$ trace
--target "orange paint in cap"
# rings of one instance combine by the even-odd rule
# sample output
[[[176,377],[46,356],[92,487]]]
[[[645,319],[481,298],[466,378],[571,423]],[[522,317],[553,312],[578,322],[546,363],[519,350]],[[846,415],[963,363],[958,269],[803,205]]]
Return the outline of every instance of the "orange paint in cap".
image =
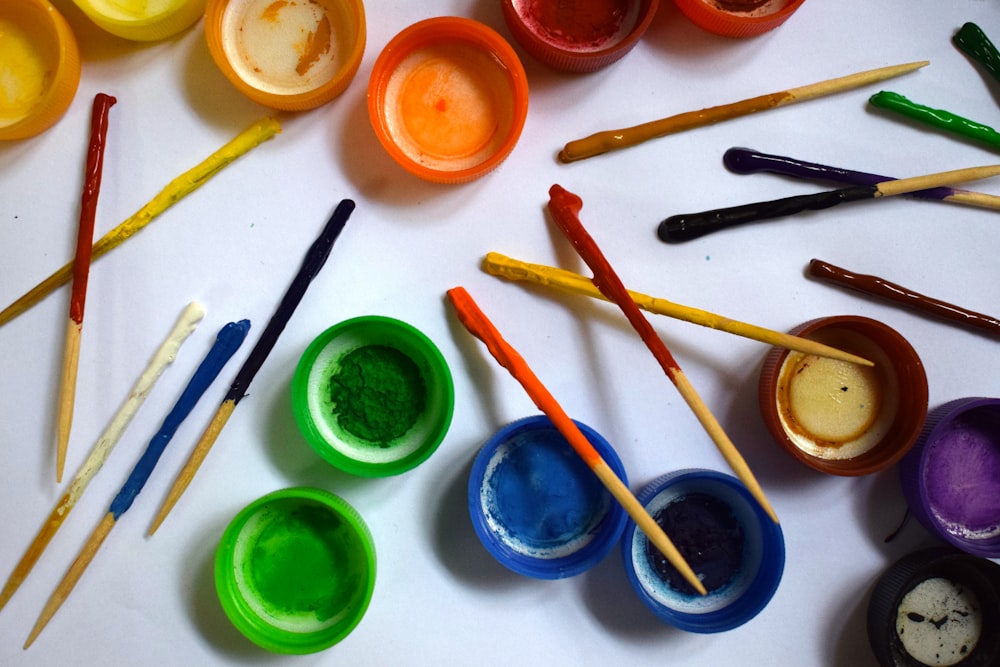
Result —
[[[400,33],[387,44],[374,65],[368,88],[368,104],[371,123],[385,150],[407,171],[427,180],[440,183],[462,183],[478,178],[497,167],[513,149],[520,135],[527,114],[528,88],[525,72],[513,48],[494,30],[474,20],[455,17],[441,17],[416,23]]]

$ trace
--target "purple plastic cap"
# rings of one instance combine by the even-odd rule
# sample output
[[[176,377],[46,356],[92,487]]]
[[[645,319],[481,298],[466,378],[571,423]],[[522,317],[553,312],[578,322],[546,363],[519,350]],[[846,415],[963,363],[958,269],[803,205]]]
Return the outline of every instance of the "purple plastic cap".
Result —
[[[1000,398],[968,397],[951,401],[931,411],[916,444],[900,463],[900,473],[903,491],[912,512],[924,527],[950,544],[970,554],[991,558],[1000,556]]]

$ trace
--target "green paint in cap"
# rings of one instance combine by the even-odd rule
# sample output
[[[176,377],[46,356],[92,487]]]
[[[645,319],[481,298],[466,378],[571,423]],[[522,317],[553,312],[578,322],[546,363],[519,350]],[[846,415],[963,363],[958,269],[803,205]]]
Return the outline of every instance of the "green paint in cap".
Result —
[[[288,654],[314,653],[334,645],[349,634],[365,614],[373,593],[376,569],[374,545],[366,524],[354,508],[336,495],[315,488],[297,487],[277,491],[259,498],[237,514],[223,534],[216,554],[215,571],[216,589],[225,613],[240,632],[256,644],[272,652]]]

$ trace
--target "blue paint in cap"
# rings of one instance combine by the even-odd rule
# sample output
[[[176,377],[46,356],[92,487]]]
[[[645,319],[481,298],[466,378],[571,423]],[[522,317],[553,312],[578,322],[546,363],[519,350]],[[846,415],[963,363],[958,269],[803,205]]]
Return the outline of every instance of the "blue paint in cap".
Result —
[[[710,470],[686,469],[660,476],[645,486],[635,497],[664,529],[707,588],[708,594],[703,596],[694,591],[662,559],[633,521],[627,522],[621,541],[622,554],[627,576],[642,602],[662,621],[685,631],[700,633],[724,632],[744,624],[763,610],[775,593],[783,573],[785,550],[781,527],[770,519],[743,484],[735,477]]]
[[[474,528],[481,542],[496,560],[514,572],[537,579],[560,579],[580,574],[600,562],[618,542],[628,516],[548,418],[540,415],[516,421],[498,430],[482,447],[473,464],[468,487],[468,505]],[[579,422],[575,423],[620,479],[627,483],[624,467],[610,444],[591,428]]]

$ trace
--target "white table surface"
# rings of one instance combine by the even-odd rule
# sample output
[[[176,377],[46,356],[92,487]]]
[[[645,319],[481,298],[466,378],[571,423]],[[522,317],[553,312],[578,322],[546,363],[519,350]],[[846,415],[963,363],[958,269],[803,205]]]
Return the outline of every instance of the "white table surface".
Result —
[[[989,124],[999,124],[1000,87],[951,44],[952,34],[968,20],[1000,40],[1000,8],[994,0],[810,0],[784,26],[762,37],[738,42],[698,30],[667,0],[643,41],[622,61],[595,74],[569,75],[551,71],[520,51],[531,85],[530,110],[520,143],[498,171],[464,186],[438,186],[421,181],[397,168],[375,140],[365,106],[366,82],[382,45],[412,22],[436,15],[467,15],[510,35],[493,0],[368,0],[368,46],[359,74],[343,96],[312,112],[278,115],[285,131],[232,165],[92,267],[66,481],[70,479],[187,302],[202,301],[209,314],[161,381],[30,577],[0,616],[1,665],[467,665],[472,664],[873,665],[864,628],[868,588],[892,561],[936,541],[912,520],[894,542],[883,543],[906,509],[895,470],[856,479],[823,476],[796,463],[769,438],[756,407],[756,385],[766,345],[657,316],[653,322],[708,405],[745,455],[781,518],[787,545],[785,578],[762,614],[736,630],[716,635],[688,634],[660,624],[632,594],[616,551],[592,571],[571,580],[542,582],[515,576],[490,559],[473,534],[464,502],[467,474],[477,448],[494,428],[537,411],[519,386],[456,321],[444,299],[446,289],[463,284],[571,415],[597,429],[617,448],[635,488],[664,472],[685,467],[728,468],[640,340],[614,306],[497,280],[479,269],[487,251],[578,270],[583,265],[544,214],[548,188],[556,182],[584,198],[581,219],[630,288],[782,331],[824,314],[861,314],[881,320],[904,334],[923,357],[933,406],[961,396],[998,394],[997,340],[808,279],[803,270],[812,257],[888,279],[980,312],[1000,312],[1000,282],[996,279],[1000,221],[997,212],[901,198],[859,204],[725,232],[677,246],[662,245],[653,233],[663,216],[822,189],[771,175],[738,176],[724,170],[720,156],[735,145],[897,177],[998,162],[995,151],[871,110],[866,99],[881,87]],[[174,178],[269,111],[247,100],[224,79],[209,56],[200,24],[171,40],[150,44],[127,43],[97,29],[67,0],[57,0],[80,40],[84,77],[70,109],[57,125],[36,138],[0,145],[0,303],[7,305],[72,257],[93,95],[115,94],[97,220],[98,236],[131,214]],[[359,510],[374,533],[380,568],[372,605],[356,630],[336,647],[305,658],[272,655],[247,642],[227,621],[215,596],[211,566],[217,539],[237,510],[266,492],[307,484],[337,492]],[[439,346],[454,372],[455,419],[440,449],[425,465],[396,478],[364,480],[336,472],[308,448],[291,415],[288,384],[301,351],[327,326],[365,313],[393,316],[419,327]],[[70,290],[65,287],[0,330],[0,569],[5,578],[63,490],[54,481],[54,412]],[[222,323],[246,317],[254,322],[251,338],[178,432],[145,489],[47,629],[26,653],[20,648],[39,611],[177,396]],[[188,491],[155,538],[144,538],[150,519],[329,213],[346,196],[358,206],[330,257]],[[932,65],[891,82],[650,142],[632,149],[566,166],[554,158],[567,139],[877,67],[925,59]],[[982,182],[974,188],[1000,194],[1000,183]]]

